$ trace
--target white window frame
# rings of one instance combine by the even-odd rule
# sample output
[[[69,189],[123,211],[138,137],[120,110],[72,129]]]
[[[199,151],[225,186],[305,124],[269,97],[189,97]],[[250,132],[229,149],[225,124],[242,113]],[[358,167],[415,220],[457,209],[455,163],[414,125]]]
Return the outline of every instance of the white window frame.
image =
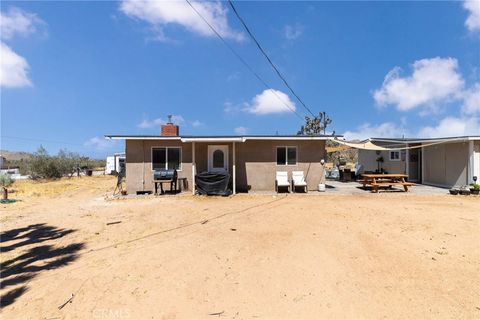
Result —
[[[401,161],[401,151],[399,150],[390,150],[389,153],[389,161]],[[398,158],[392,158],[392,153],[395,153],[393,152],[398,153]]]
[[[180,149],[180,165],[178,170],[177,168],[177,172],[180,171],[182,171],[183,163],[183,151],[181,146],[155,146],[151,147],[151,170],[154,171],[156,170],[153,167],[153,150],[156,149],[165,148],[166,150],[166,154],[165,171],[168,167],[168,149],[170,149],[175,148]]]
[[[275,149],[275,162],[277,167],[284,166],[297,166],[298,164],[298,148],[299,147],[290,145],[291,146],[276,146]],[[296,151],[295,164],[288,164],[288,148],[295,148]],[[277,160],[278,158],[278,148],[285,148],[285,155],[286,163],[284,164],[278,164]]]

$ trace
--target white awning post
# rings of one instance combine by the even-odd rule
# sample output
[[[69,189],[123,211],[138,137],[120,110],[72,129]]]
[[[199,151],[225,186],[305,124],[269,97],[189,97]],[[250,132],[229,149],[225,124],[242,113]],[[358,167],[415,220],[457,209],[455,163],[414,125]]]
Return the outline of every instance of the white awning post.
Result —
[[[233,142],[233,176],[233,193],[235,196],[236,192],[236,144],[237,143]]]
[[[409,144],[406,144],[407,150],[406,148],[405,161],[405,167],[406,165],[405,172],[407,176],[407,179],[410,180],[409,172],[410,156],[409,149]]]
[[[192,142],[192,195],[195,195],[195,187],[196,189],[195,182],[195,174],[196,170],[195,153],[195,142]]]
[[[421,184],[425,183],[424,182],[425,168],[425,162],[424,158],[425,148],[422,144],[421,151]]]
[[[471,183],[473,183],[474,169],[475,164],[474,163],[474,141],[469,141],[468,150],[469,148],[469,154],[467,167],[468,171],[467,178],[467,183],[465,184],[469,185]]]

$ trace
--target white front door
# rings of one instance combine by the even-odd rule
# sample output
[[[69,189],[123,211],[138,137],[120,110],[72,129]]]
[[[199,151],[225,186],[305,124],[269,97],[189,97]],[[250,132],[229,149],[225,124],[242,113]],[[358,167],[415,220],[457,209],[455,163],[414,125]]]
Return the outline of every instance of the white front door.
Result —
[[[228,172],[228,145],[208,145],[208,172],[215,172],[224,173]]]

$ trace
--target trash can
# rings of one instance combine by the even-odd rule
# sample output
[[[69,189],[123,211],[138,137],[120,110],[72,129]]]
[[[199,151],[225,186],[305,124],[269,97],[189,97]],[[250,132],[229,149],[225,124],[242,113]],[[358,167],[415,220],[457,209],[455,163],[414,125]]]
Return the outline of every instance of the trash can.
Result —
[[[92,176],[93,170],[91,169],[86,169],[85,172],[86,176]]]

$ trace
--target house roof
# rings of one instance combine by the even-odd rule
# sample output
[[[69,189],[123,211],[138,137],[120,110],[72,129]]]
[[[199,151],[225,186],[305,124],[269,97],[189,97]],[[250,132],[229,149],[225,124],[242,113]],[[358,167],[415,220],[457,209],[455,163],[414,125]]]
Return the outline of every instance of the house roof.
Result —
[[[417,143],[419,144],[424,143],[447,142],[460,142],[469,141],[480,140],[480,136],[458,136],[454,137],[431,138],[371,138],[368,140],[375,142],[400,143],[398,144],[413,144]]]
[[[329,140],[343,136],[335,135],[337,136],[328,135],[309,136],[301,135],[245,135],[239,136],[233,135],[189,136],[173,136],[175,137],[156,135],[105,135],[105,138],[116,140],[179,140],[183,142],[244,142],[248,140]]]

